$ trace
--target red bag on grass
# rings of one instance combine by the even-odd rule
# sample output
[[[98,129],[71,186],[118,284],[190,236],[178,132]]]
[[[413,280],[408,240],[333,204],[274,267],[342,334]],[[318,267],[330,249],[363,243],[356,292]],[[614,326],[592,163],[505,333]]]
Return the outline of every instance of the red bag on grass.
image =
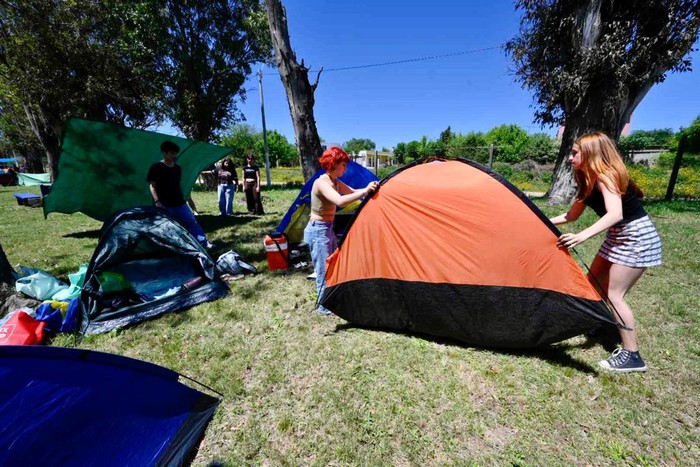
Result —
[[[44,331],[45,323],[37,320],[33,318],[28,314],[23,311],[16,311],[4,324],[0,325],[0,345],[30,345],[41,344],[44,339]]]

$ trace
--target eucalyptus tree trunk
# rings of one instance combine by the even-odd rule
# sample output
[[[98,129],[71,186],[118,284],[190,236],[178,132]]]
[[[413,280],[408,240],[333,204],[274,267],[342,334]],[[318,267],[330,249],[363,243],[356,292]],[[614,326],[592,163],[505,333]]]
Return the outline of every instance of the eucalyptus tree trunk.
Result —
[[[591,83],[587,88],[585,93],[567,94],[564,105],[565,117],[564,131],[551,185],[548,194],[550,204],[570,203],[575,197],[577,190],[571,167],[567,160],[575,140],[584,134],[595,131],[602,131],[617,142],[626,123],[630,121],[632,113],[654,84],[655,77],[664,73],[660,68],[657,74],[640,84],[632,85],[612,81]],[[601,12],[602,0],[592,0],[582,6],[578,18],[580,25],[580,34],[576,34],[572,37],[584,56],[595,47],[600,37],[601,29]]]
[[[33,133],[34,133],[44,149],[47,158],[51,180],[55,181],[58,176],[59,146],[59,140],[61,133],[60,127],[51,125],[45,115],[39,110],[35,110],[25,105],[24,110]],[[32,160],[30,169],[39,172],[43,172],[43,167],[36,167],[38,161]]]
[[[304,179],[308,181],[315,173],[319,167],[318,159],[322,151],[313,111],[315,101],[314,94],[321,72],[319,71],[314,84],[310,84],[308,77],[308,70],[303,61],[299,65],[290,43],[285,9],[279,0],[265,0],[269,25],[275,52],[276,64],[287,95],[288,104],[293,122],[300,163],[302,168]]]

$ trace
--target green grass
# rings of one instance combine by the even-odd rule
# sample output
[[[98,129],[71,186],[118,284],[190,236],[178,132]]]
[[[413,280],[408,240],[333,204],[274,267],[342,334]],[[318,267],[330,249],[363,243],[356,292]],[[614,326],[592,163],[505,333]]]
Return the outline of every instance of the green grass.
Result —
[[[266,216],[254,217],[243,213],[240,194],[236,194],[236,218],[224,219],[218,217],[214,192],[194,192],[202,224],[218,247],[213,256],[233,248],[264,271],[233,283],[229,297],[117,331],[76,341],[72,336],[59,336],[52,344],[105,351],[142,359],[179,371],[221,392],[225,396],[204,438],[194,464],[269,465],[697,465],[700,455],[700,254],[700,203],[691,201],[653,202],[646,205],[664,240],[664,266],[649,271],[627,297],[637,317],[640,346],[651,371],[643,375],[610,375],[597,372],[596,363],[608,353],[598,344],[579,337],[543,349],[521,352],[476,348],[426,337],[355,328],[339,318],[325,318],[312,313],[316,291],[304,272],[267,272],[262,244],[265,233],[276,226],[299,189],[281,188],[263,191]],[[100,224],[80,214],[51,214],[46,221],[40,209],[17,206],[11,193],[39,190],[23,188],[0,188],[0,241],[11,263],[41,268],[63,277],[89,260],[97,241]],[[580,255],[589,263],[602,240],[600,236],[580,246]],[[595,219],[589,212],[566,231],[577,231]],[[565,210],[536,200],[549,216]]]

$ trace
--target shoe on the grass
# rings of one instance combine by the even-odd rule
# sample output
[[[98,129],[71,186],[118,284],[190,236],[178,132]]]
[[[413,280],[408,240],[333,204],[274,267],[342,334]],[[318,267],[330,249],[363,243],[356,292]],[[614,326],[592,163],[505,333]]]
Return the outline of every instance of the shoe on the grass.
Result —
[[[205,249],[212,249],[216,247],[217,246],[213,243],[209,241],[206,241],[203,245]]]
[[[599,366],[604,369],[609,371],[624,372],[643,372],[647,370],[647,367],[644,361],[641,357],[638,351],[634,352],[621,348],[619,348],[614,351],[609,359],[600,361]]]
[[[314,311],[318,314],[324,316],[328,316],[332,315],[332,312],[324,307],[319,305]]]

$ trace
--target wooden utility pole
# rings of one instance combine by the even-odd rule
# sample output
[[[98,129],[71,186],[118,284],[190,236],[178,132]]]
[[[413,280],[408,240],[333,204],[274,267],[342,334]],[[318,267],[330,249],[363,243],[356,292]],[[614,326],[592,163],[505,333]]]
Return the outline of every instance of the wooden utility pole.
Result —
[[[258,73],[259,83],[259,92],[260,96],[261,108],[262,127],[263,133],[264,151],[266,172],[267,186],[269,189],[271,186],[271,177],[269,156],[268,139],[267,141],[266,123],[264,105],[263,83],[262,78],[263,74],[261,68]]]

